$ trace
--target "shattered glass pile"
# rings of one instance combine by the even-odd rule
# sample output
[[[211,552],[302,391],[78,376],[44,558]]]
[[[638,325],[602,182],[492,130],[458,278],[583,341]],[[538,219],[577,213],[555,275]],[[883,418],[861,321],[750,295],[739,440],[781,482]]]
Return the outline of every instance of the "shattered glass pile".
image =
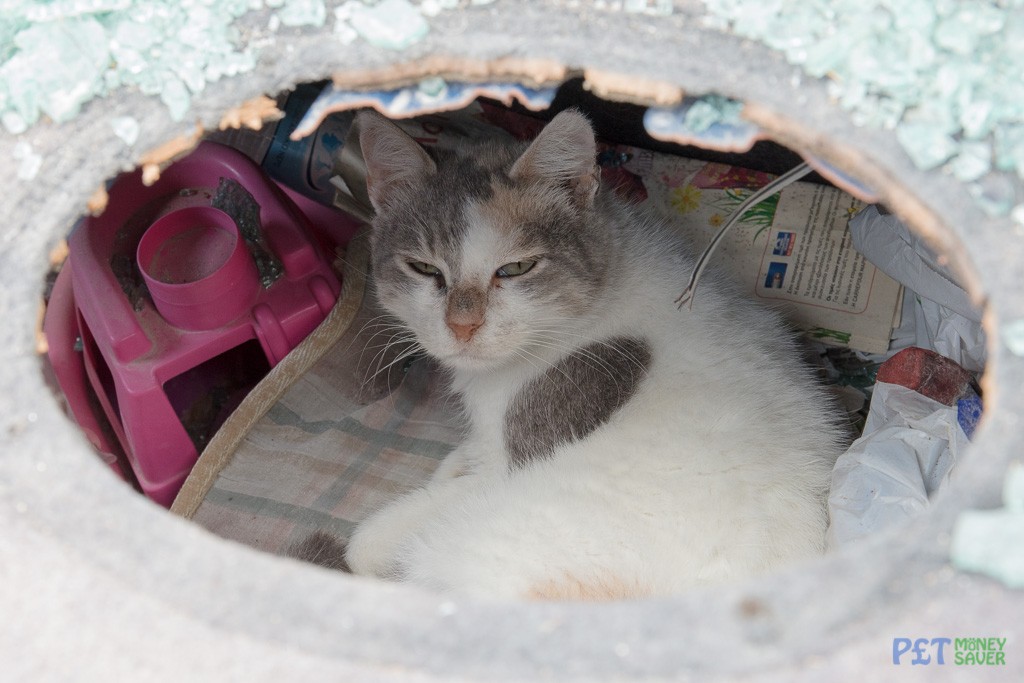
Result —
[[[256,50],[244,45],[232,23],[246,12],[265,7],[276,8],[272,21],[288,26],[323,23],[326,13],[323,0],[182,0],[178,2],[155,0],[0,0],[0,121],[8,132],[20,134],[44,115],[59,123],[72,119],[86,101],[126,85],[147,94],[159,96],[176,120],[180,120],[190,106],[191,96],[203,91],[209,82],[250,70],[256,65]]]
[[[859,124],[895,129],[897,138],[920,169],[943,168],[968,185],[983,209],[993,215],[1004,215],[1023,199],[1015,197],[1015,180],[1024,177],[1024,0],[704,0],[713,24],[780,50],[813,77],[829,76],[831,93]]]
[[[243,39],[233,24],[240,16],[254,10],[270,9],[265,35],[270,36],[281,27],[322,26],[329,20],[325,0],[53,0],[0,0],[0,124],[14,135],[25,131],[44,115],[59,124],[76,116],[85,102],[125,86],[160,97],[175,120],[183,119],[193,96],[221,78],[254,69],[261,40]],[[459,0],[423,0],[417,4],[404,0],[348,0],[332,8],[333,34],[343,44],[361,38],[378,47],[401,50],[421,39],[430,30],[427,18],[460,6]],[[487,4],[493,0],[469,0],[472,5]],[[121,138],[132,140],[130,131]]]

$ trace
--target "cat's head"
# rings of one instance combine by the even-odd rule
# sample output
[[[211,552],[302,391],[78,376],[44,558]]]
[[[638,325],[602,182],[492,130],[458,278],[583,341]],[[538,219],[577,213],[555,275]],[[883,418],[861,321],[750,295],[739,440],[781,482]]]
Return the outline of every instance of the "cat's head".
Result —
[[[609,234],[594,205],[599,182],[594,133],[586,118],[573,110],[558,114],[530,145],[502,142],[465,144],[428,151],[391,122],[369,111],[359,115],[360,142],[367,169],[367,191],[376,212],[371,239],[377,295],[383,307],[404,322],[429,353],[455,369],[487,369],[515,360],[526,362],[542,348],[566,344],[590,311],[607,278]]]

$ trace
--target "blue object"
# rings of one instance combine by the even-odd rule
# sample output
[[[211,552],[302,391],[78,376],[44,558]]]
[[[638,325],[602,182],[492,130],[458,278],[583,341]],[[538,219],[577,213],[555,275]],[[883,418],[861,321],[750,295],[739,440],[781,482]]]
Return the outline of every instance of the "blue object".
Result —
[[[983,410],[981,398],[975,394],[963,398],[959,399],[957,403],[958,422],[968,439],[972,439],[976,427],[982,416]]]

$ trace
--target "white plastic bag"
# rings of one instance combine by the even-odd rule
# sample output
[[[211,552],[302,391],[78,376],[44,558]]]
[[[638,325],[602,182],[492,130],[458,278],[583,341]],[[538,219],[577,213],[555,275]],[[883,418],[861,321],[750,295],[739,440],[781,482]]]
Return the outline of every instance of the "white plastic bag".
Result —
[[[909,519],[927,508],[929,497],[953,475],[955,464],[969,442],[958,422],[958,406],[948,406],[901,385],[877,382],[863,434],[838,461],[834,469],[829,500],[831,521],[827,537],[830,547],[836,547]]]

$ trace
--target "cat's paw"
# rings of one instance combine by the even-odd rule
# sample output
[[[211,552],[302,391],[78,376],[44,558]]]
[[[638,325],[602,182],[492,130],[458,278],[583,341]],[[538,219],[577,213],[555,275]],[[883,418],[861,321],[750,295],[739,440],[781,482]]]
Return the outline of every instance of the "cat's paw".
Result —
[[[393,501],[359,523],[349,541],[346,558],[353,573],[394,580],[402,580],[407,556],[414,543],[426,527],[434,522],[462,496],[480,485],[481,479],[478,475],[460,473],[459,467],[451,468],[451,474],[432,479],[426,487],[415,490]]]
[[[360,525],[349,540],[345,554],[345,560],[351,572],[358,575],[371,576],[383,579],[394,579],[399,578],[401,572],[395,557],[396,544],[393,540],[379,535],[373,525]]]
[[[346,559],[353,573],[387,579],[396,580],[401,578],[401,553],[407,539],[430,518],[435,504],[435,497],[426,489],[419,489],[399,498],[368,517],[358,524],[349,540]]]

